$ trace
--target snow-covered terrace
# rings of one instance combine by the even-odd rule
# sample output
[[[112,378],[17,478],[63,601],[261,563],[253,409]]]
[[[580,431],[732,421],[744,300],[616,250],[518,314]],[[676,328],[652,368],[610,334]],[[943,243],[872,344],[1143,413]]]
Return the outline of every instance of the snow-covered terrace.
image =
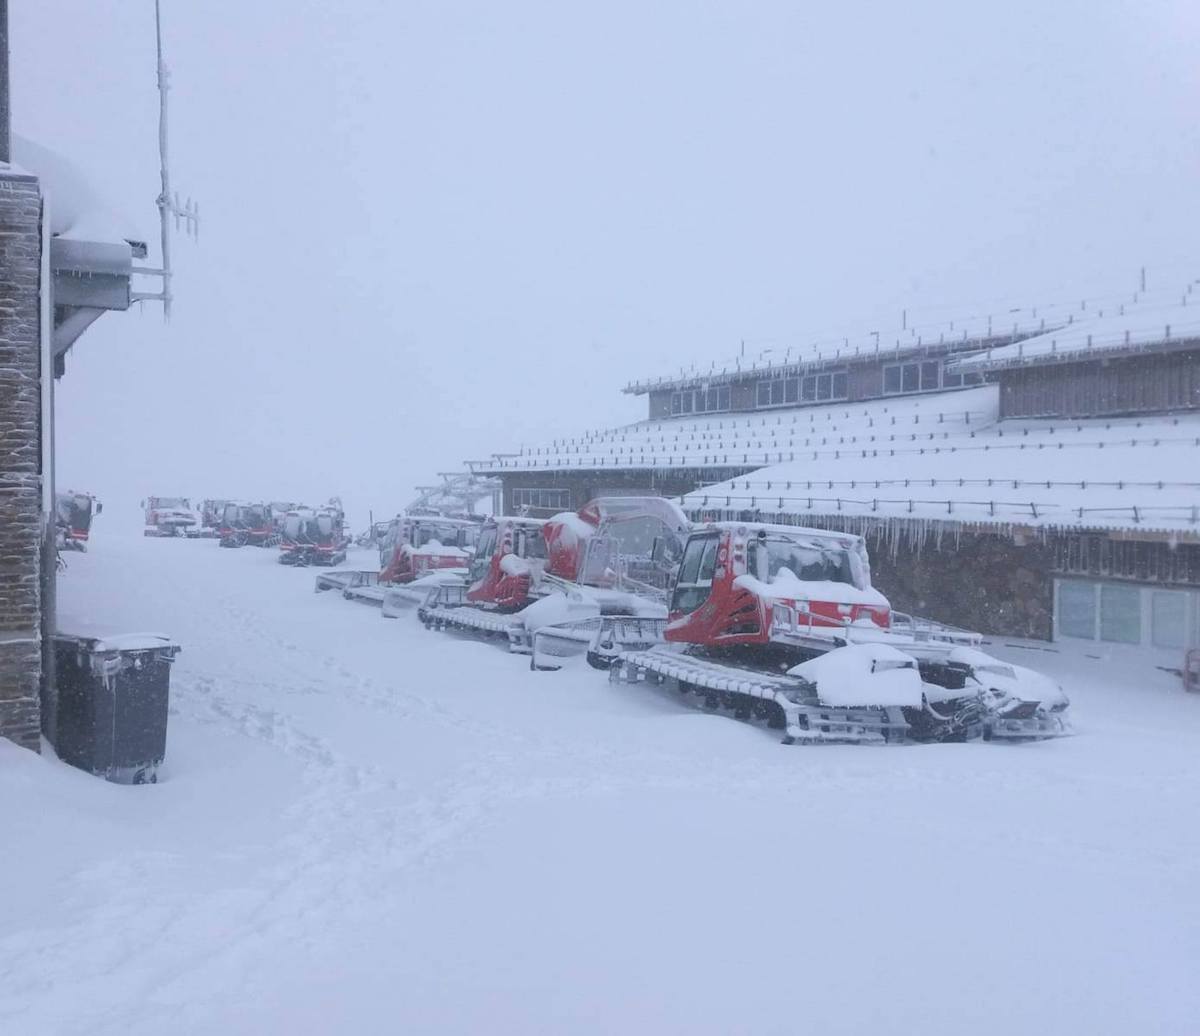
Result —
[[[753,353],[683,368],[672,374],[634,379],[622,391],[634,394],[713,381],[738,379],[751,375],[768,375],[794,369],[877,357],[885,358],[891,353],[936,346],[954,346],[959,349],[990,344],[994,354],[1013,347],[1006,343],[1072,328],[1101,314],[1110,314],[1122,309],[1137,310],[1139,300],[1144,304],[1161,306],[1178,303],[1181,293],[1191,289],[1187,287],[1151,296],[1127,293],[1105,295],[1027,306],[997,306],[986,312],[967,310],[930,319],[903,320],[901,326],[861,327],[815,336],[810,342],[771,346]]]
[[[1023,365],[1062,362],[1134,352],[1169,351],[1200,347],[1200,292],[1194,291],[1200,279],[1176,291],[1134,296],[1128,301],[1094,310],[1091,316],[1082,311],[1071,323],[1015,343],[994,347],[961,358],[954,362],[958,370],[987,370]]]
[[[898,519],[984,526],[1126,530],[1200,539],[1200,415],[1078,420],[998,420],[998,386],[987,385],[965,390],[738,415],[717,415],[644,422],[533,447],[483,464],[495,474],[584,470],[757,468],[751,473],[700,489],[684,497],[684,508],[695,514],[730,517],[756,510],[766,519],[795,522],[817,515],[838,515],[865,520]]]
[[[759,511],[764,519],[802,522],[806,516],[839,515],[869,523],[879,519],[947,523],[960,527],[999,526],[1040,529],[1109,530],[1164,534],[1176,539],[1200,540],[1200,415],[1078,420],[996,420],[996,386],[971,390],[974,398],[989,408],[988,418],[946,427],[932,422],[886,441],[831,442],[747,475],[697,490],[684,498],[685,511],[728,518],[749,511]],[[941,397],[925,397],[926,406]]]
[[[980,388],[864,402],[812,406],[739,414],[721,414],[647,421],[558,440],[548,444],[521,448],[517,453],[497,455],[493,460],[471,462],[477,470],[500,474],[549,470],[750,467],[799,460],[815,451],[893,447],[951,435],[965,435],[996,420],[995,390]]]

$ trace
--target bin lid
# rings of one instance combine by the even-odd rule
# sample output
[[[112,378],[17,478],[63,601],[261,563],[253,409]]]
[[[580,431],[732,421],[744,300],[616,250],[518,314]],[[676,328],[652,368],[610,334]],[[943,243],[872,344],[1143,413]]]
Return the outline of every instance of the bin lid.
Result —
[[[167,634],[152,632],[129,632],[106,626],[59,617],[54,639],[73,641],[92,652],[149,650],[178,647]]]

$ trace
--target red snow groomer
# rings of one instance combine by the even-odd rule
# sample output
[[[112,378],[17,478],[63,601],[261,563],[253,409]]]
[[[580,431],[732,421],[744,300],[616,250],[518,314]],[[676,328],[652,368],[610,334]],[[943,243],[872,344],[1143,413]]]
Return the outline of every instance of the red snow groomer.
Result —
[[[248,545],[262,547],[272,546],[279,542],[278,536],[270,509],[267,505],[229,502],[223,510],[219,532],[219,547],[235,548]]]
[[[560,669],[562,659],[585,652],[591,666],[606,670],[617,652],[645,648],[663,639],[669,592],[691,525],[678,505],[662,497],[603,497],[592,500],[576,514],[563,513],[548,521],[545,531],[549,562],[543,574],[543,588],[559,593],[529,607],[522,615],[525,639],[518,649],[530,651],[533,670]]]
[[[400,516],[390,524],[380,546],[380,583],[410,584],[434,573],[449,570],[465,574],[482,524],[478,521],[437,516]]]
[[[566,512],[549,519],[501,518],[484,527],[470,571],[471,587],[439,587],[418,611],[427,627],[500,637],[515,651],[533,653],[533,668],[558,668],[557,658],[585,652],[603,630],[624,646],[644,646],[660,638],[666,615],[666,587],[689,524],[679,508],[662,498],[598,498],[576,513]]]
[[[220,528],[225,507],[231,501],[214,499],[206,499],[202,501],[200,515],[200,536],[208,538],[216,538],[220,536]]]
[[[418,618],[427,628],[475,633],[486,637],[495,636],[508,641],[516,613],[527,604],[546,564],[545,520],[523,517],[499,516],[485,522],[479,533],[475,551],[468,568],[468,584],[437,586],[418,608]]]
[[[55,499],[56,509],[57,545],[59,549],[86,551],[93,517],[102,511],[102,505],[90,494],[69,491],[65,493],[57,493]]]
[[[1068,732],[1065,695],[1052,681],[1032,671],[1000,661],[978,650],[979,634],[893,612],[886,598],[871,586],[868,557],[861,537],[821,530],[753,523],[716,523],[695,530],[687,541],[672,596],[664,643],[644,651],[619,654],[610,668],[613,680],[666,683],[685,693],[693,691],[708,709],[726,708],[742,719],[758,718],[784,733],[784,742],[962,741],[974,738],[1024,740],[1052,737]]]
[[[347,599],[382,606],[384,616],[394,617],[415,605],[422,603],[434,587],[444,584],[465,585],[470,561],[483,523],[481,519],[460,519],[434,514],[400,515],[387,524],[379,542],[379,570],[338,570],[317,576],[316,591],[336,589]]]
[[[348,540],[344,532],[344,522],[341,512],[330,508],[295,508],[284,517],[278,561],[282,564],[294,566],[330,566],[338,564],[346,559]]]

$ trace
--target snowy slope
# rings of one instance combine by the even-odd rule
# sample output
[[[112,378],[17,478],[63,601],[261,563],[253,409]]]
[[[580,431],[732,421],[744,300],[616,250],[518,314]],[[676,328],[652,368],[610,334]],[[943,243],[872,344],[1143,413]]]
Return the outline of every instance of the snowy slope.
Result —
[[[272,551],[220,551],[212,542],[123,538],[107,526],[59,580],[66,610],[122,629],[161,628],[185,646],[175,669],[168,759],[159,786],[117,787],[0,743],[4,909],[0,914],[0,1031],[23,1036],[411,1032],[731,1033],[1193,1033],[1200,1008],[1200,829],[1196,757],[1200,704],[1142,656],[1081,657],[1009,648],[1006,656],[1053,671],[1072,695],[1079,736],[1044,745],[786,749],[766,729],[691,710],[666,693],[610,684],[589,668],[531,674],[526,658],[449,637],[312,590],[312,573],[277,566]]]

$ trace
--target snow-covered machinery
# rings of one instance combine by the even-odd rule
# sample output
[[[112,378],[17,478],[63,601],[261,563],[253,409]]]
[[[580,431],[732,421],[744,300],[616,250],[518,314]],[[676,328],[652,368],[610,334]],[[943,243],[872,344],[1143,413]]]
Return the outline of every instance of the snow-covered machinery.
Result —
[[[383,613],[385,617],[396,617],[401,611],[423,602],[433,588],[443,585],[465,585],[469,564],[483,525],[480,519],[442,516],[434,514],[416,515],[399,516],[390,525],[380,545],[380,563],[379,584],[384,588]]]
[[[305,505],[296,502],[280,501],[271,501],[266,505],[269,511],[273,527],[277,535],[282,536],[284,532],[284,528],[288,515],[300,509],[305,509]]]
[[[354,541],[356,546],[367,548],[379,548],[386,536],[391,523],[387,521],[374,522],[374,523],[356,537]]]
[[[423,601],[433,587],[447,583],[464,585],[468,566],[482,525],[482,519],[461,519],[431,513],[418,515],[400,515],[390,521],[379,540],[379,570],[341,569],[322,574],[316,578],[315,590],[340,590],[345,598],[383,606],[385,616],[391,617]]]
[[[696,529],[687,540],[672,597],[664,644],[616,656],[610,669],[613,680],[669,684],[684,692],[694,692],[708,709],[727,708],[740,718],[757,718],[784,732],[784,742],[960,741],[974,738],[1024,740],[1052,737],[1068,732],[1066,697],[1053,681],[1024,667],[1007,664],[980,651],[978,634],[909,616],[895,622],[887,599],[872,587],[865,544],[860,537],[814,529],[761,524],[719,523]]]
[[[169,537],[180,536],[195,537],[200,534],[200,518],[192,508],[189,499],[178,497],[161,497],[151,496],[142,501],[145,518],[144,536],[153,537]]]
[[[522,627],[517,613],[529,603],[546,564],[545,520],[511,516],[498,516],[486,522],[481,529],[468,572],[470,583],[444,584],[433,588],[418,609],[418,618],[427,628],[471,633],[510,641],[511,634]]]
[[[262,547],[273,546],[280,541],[269,505],[228,502],[223,510],[219,532],[219,546],[233,548],[249,545]]]
[[[472,586],[442,586],[430,594],[418,614],[428,627],[473,632],[505,639],[510,650],[532,654],[532,668],[558,669],[563,657],[585,653],[601,639],[628,650],[660,641],[665,624],[667,586],[688,528],[687,519],[675,505],[657,496],[594,499],[577,513],[565,512],[547,520],[503,518],[484,528],[471,569]]]
[[[62,493],[56,493],[56,537],[58,549],[86,551],[93,517],[102,511],[102,504],[89,494],[69,491]]]
[[[220,499],[204,499],[201,504],[200,515],[200,536],[207,538],[218,538],[220,534],[220,529],[225,506],[231,501]]]
[[[481,521],[437,516],[402,516],[391,522],[380,545],[380,581],[408,585],[435,571],[450,570],[465,574],[482,525]]]
[[[522,617],[526,639],[520,648],[531,651],[531,669],[558,669],[563,658],[586,652],[591,665],[605,670],[617,652],[649,647],[663,639],[669,592],[691,525],[678,505],[661,497],[603,497],[592,500],[576,514],[566,512],[548,520],[545,531],[549,561],[542,580],[546,589],[559,591],[561,595],[527,608]]]
[[[344,520],[341,511],[328,507],[315,509],[296,507],[285,516],[281,535],[279,559],[280,564],[296,566],[331,566],[343,562],[347,556],[348,539],[344,532]]]

